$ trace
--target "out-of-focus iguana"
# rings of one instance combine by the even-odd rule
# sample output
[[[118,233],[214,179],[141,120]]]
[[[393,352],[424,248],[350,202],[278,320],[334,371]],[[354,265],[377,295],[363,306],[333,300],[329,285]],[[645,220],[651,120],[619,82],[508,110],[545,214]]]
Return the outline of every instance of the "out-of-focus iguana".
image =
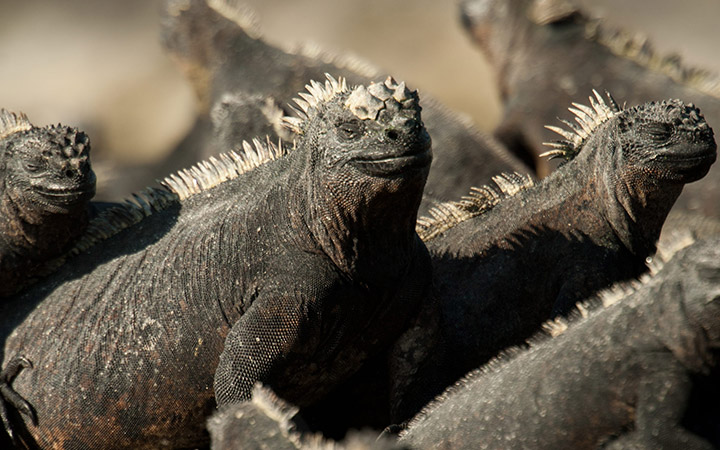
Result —
[[[202,149],[204,158],[221,149],[225,151],[236,148],[242,139],[252,138],[259,129],[273,137],[278,129],[279,110],[289,113],[288,102],[309,80],[321,78],[325,72],[341,75],[350,83],[363,84],[386,77],[383,72],[354,57],[337,57],[310,46],[282,49],[268,44],[261,38],[252,14],[236,2],[225,0],[167,0],[162,42],[190,79],[200,100],[200,114],[194,129],[160,168],[162,175],[198,160],[198,149]],[[469,186],[486,184],[497,172],[528,172],[527,166],[515,158],[493,139],[481,133],[465,119],[460,117],[427,96],[423,96],[423,120],[433,140],[434,162],[427,184],[421,212],[426,213],[433,200],[444,201],[459,198]],[[237,108],[241,114],[224,114]]]
[[[83,234],[88,224],[90,213],[89,203],[95,192],[96,179],[89,162],[90,141],[84,132],[62,125],[42,127],[33,126],[24,114],[16,114],[0,108],[0,297],[9,295],[19,290],[21,286],[43,272],[45,263],[68,250],[79,236]]]
[[[461,5],[462,18],[466,29],[494,67],[504,107],[503,119],[495,134],[510,149],[519,154],[526,154],[535,159],[539,174],[544,177],[551,169],[546,160],[538,157],[544,151],[541,143],[548,140],[550,133],[542,128],[562,114],[564,106],[577,101],[593,88],[611,91],[619,103],[640,104],[660,98],[679,98],[699,106],[711,127],[720,126],[720,77],[701,69],[686,67],[677,55],[664,56],[657,53],[645,38],[633,33],[615,30],[588,16],[569,0],[464,0]],[[675,211],[689,211],[720,219],[720,168],[715,168],[700,182],[689,185],[676,202]]]
[[[52,448],[102,447],[173,448],[206,445],[205,419],[217,402],[220,406],[247,399],[256,380],[263,381],[293,403],[307,406],[355,371],[361,363],[397,337],[429,288],[430,257],[415,231],[416,216],[431,159],[430,139],[421,121],[418,95],[392,80],[349,89],[344,81],[331,78],[324,84],[313,82],[298,101],[301,117],[285,119],[299,136],[295,150],[262,143],[203,163],[165,179],[165,187],[138,194],[134,204],[106,211],[88,230],[60,270],[19,297],[9,299],[0,307],[4,376],[0,383],[1,398],[16,438]],[[29,409],[34,407],[36,422],[15,412]],[[24,360],[34,363],[33,370],[22,370]]]
[[[715,239],[698,243],[681,251],[656,274],[632,285],[614,288],[593,301],[579,305],[572,320],[551,322],[547,329],[553,337],[533,340],[529,349],[511,351],[464,378],[413,419],[399,441],[414,448],[490,449],[525,448],[529,449],[662,448],[712,449],[711,444],[686,430],[681,423],[690,394],[693,377],[707,373],[717,365],[720,347],[720,240]]]

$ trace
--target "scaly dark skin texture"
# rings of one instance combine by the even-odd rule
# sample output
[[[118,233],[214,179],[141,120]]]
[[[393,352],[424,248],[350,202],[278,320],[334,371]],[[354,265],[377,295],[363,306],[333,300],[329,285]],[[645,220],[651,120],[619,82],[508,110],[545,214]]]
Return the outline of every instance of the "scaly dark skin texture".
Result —
[[[233,404],[221,409],[208,420],[208,427],[212,440],[211,449],[216,450],[256,449],[289,450],[344,450],[401,450],[409,447],[399,445],[390,438],[378,438],[377,434],[370,431],[353,432],[342,442],[331,441],[320,435],[307,432],[302,417],[298,417],[298,409],[277,396],[265,386],[256,385],[252,392],[252,401]]]
[[[431,159],[429,136],[422,125],[417,95],[392,81],[349,90],[343,81],[310,85],[310,104],[300,103],[308,118],[288,121],[301,132],[296,148],[275,159],[266,156],[279,151],[263,145],[258,154],[232,155],[165,180],[171,191],[151,190],[129,216],[133,223],[68,260],[57,273],[24,295],[5,303],[0,310],[5,363],[22,354],[36,366],[22,371],[10,385],[37,413],[38,426],[13,415],[15,434],[45,447],[155,448],[164,446],[183,448],[208,445],[204,421],[214,407],[248,399],[254,382],[260,380],[293,403],[307,406],[353,372],[368,358],[397,337],[430,285],[430,257],[415,231],[416,214]],[[268,161],[238,174],[235,162],[264,159]]]
[[[89,159],[90,143],[88,137],[77,129],[63,126],[34,127],[22,113],[18,115],[0,109],[0,298],[18,291],[22,286],[42,273],[45,262],[67,251],[87,227],[89,218],[89,203],[95,192],[95,176],[91,168]]]
[[[579,101],[592,89],[605,89],[613,93],[619,103],[640,104],[660,98],[680,98],[699,106],[711,127],[720,126],[720,90],[717,77],[700,70],[683,67],[675,55],[665,58],[655,53],[647,42],[634,40],[631,33],[615,33],[587,17],[583,12],[566,0],[465,0],[461,5],[462,20],[467,32],[484,53],[496,73],[504,107],[503,118],[495,134],[506,146],[527,161],[534,159],[539,176],[547,176],[552,166],[544,159],[538,157],[544,150],[541,144],[553,136],[542,128],[564,114],[565,105]],[[675,209],[720,218],[720,168],[716,167],[700,182],[689,185],[677,201]]]
[[[716,145],[713,133],[697,109],[676,100],[650,103],[615,112],[610,118],[595,124],[582,141],[579,135],[565,134],[578,141],[558,144],[576,156],[538,184],[502,200],[486,212],[447,227],[443,218],[423,227],[419,235],[424,238],[433,259],[433,283],[442,317],[440,326],[443,336],[439,349],[430,352],[432,359],[438,361],[444,386],[473,369],[479,367],[505,348],[523,343],[545,320],[568,311],[578,301],[616,282],[634,278],[646,270],[646,258],[652,255],[665,218],[684,185],[705,175],[716,158]],[[435,355],[444,355],[442,362]]]
[[[219,1],[213,2],[215,9],[204,0],[181,1],[167,0],[166,16],[163,22],[163,43],[192,82],[200,102],[200,114],[193,130],[159,169],[159,176],[198,160],[200,148],[205,158],[220,148],[224,151],[236,148],[241,139],[249,139],[257,135],[245,133],[260,129],[270,135],[273,142],[277,140],[275,123],[264,113],[228,115],[220,122],[208,115],[226,96],[239,97],[245,102],[260,97],[260,107],[265,107],[265,100],[288,112],[288,102],[310,79],[320,79],[326,72],[343,76],[352,84],[366,84],[371,80],[383,80],[386,76],[382,71],[354,61],[301,51],[293,53],[268,45],[244,20],[248,20],[248,11],[237,11],[237,6]],[[433,140],[434,162],[427,184],[420,214],[425,214],[433,201],[446,201],[461,197],[468,186],[486,184],[496,173],[517,171],[525,173],[529,170],[493,139],[480,133],[477,129],[439,103],[424,95],[423,119]],[[225,134],[226,140],[219,139],[217,128],[234,131]]]
[[[518,350],[515,355],[502,357],[488,368],[474,372],[448,391],[414,420],[399,441],[414,448],[463,449],[556,449],[561,448],[584,449],[606,448],[611,449],[712,449],[712,444],[686,430],[681,423],[694,377],[705,375],[717,364],[720,347],[720,241],[716,238],[692,246],[680,252],[654,276],[637,284],[633,290],[619,290],[605,295],[601,307],[596,300],[580,310],[584,315],[564,330],[556,324],[550,329],[561,334],[531,344],[529,350]]]

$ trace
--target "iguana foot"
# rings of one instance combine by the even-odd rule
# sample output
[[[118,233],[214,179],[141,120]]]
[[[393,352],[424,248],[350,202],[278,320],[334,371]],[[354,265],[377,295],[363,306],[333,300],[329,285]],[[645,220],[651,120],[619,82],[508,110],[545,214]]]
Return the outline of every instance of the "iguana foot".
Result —
[[[35,412],[31,405],[14,390],[11,385],[14,380],[21,371],[26,368],[33,368],[32,362],[23,356],[12,358],[8,364],[0,373],[0,417],[2,420],[4,428],[9,437],[17,444],[17,436],[10,421],[10,412],[8,406],[11,406],[31,420],[33,425],[37,425],[37,417]]]

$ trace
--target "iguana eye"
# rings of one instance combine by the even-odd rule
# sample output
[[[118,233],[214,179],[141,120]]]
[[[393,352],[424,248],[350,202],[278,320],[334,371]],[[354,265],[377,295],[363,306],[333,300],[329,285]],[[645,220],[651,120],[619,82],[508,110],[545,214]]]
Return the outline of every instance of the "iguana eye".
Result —
[[[652,139],[656,141],[661,142],[668,140],[672,135],[673,131],[673,127],[669,124],[660,122],[652,122],[643,125],[642,130]]]
[[[358,139],[362,134],[362,129],[361,124],[356,121],[349,121],[347,122],[343,122],[337,125],[337,132],[340,138],[347,141]]]
[[[29,172],[36,172],[41,169],[40,165],[32,162],[28,162],[24,163],[24,168]]]

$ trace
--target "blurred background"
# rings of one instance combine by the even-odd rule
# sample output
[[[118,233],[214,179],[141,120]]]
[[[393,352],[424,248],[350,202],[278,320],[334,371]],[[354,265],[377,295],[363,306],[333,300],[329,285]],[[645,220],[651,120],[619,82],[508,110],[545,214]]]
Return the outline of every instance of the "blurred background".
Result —
[[[36,126],[60,122],[82,128],[92,137],[94,158],[116,160],[123,164],[150,162],[162,158],[186,134],[194,119],[195,100],[186,80],[163,52],[159,39],[160,0],[65,0],[61,1],[0,0],[0,107],[25,112]],[[467,114],[482,130],[490,131],[500,118],[498,94],[486,63],[460,28],[456,0],[246,0],[257,13],[264,36],[270,43],[309,41],[336,53],[349,51],[394,74],[422,92],[428,92],[457,111]],[[579,0],[592,14],[607,18],[609,24],[648,35],[658,51],[679,53],[687,63],[720,72],[720,0]]]

